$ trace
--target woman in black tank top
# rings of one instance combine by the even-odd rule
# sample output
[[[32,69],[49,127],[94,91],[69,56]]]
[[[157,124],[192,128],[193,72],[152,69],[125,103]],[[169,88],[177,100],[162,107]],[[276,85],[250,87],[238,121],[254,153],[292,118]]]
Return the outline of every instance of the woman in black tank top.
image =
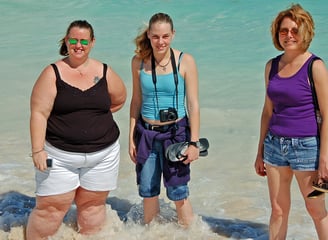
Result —
[[[92,26],[86,20],[78,20],[71,23],[67,30],[66,35],[61,41],[60,54],[65,57],[44,69],[35,83],[31,97],[31,108],[30,127],[32,150],[31,156],[36,170],[36,206],[31,213],[28,221],[26,234],[27,240],[33,240],[44,239],[56,233],[66,213],[74,201],[77,207],[77,222],[80,234],[90,234],[99,231],[106,218],[106,209],[105,204],[109,191],[116,188],[119,157],[119,145],[118,140],[120,132],[112,114],[122,108],[126,99],[126,88],[121,78],[109,67],[98,60],[89,58],[89,54],[95,43],[95,39]]]

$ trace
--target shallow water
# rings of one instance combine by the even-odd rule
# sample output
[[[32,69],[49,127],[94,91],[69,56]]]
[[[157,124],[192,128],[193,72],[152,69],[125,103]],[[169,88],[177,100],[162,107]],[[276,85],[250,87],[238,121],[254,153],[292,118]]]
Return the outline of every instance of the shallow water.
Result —
[[[277,12],[290,5],[290,1],[275,1],[269,4],[265,1],[211,0],[204,2],[193,0],[172,1],[168,0],[141,1],[137,0],[107,1],[101,0],[59,1],[14,0],[10,1],[0,0],[2,40],[0,44],[1,59],[0,118],[0,239],[23,239],[27,217],[34,205],[34,172],[30,156],[29,127],[29,98],[34,82],[43,68],[59,58],[57,44],[70,22],[76,19],[87,19],[94,27],[97,41],[91,56],[110,64],[126,82],[129,95],[125,107],[114,115],[121,129],[121,159],[118,189],[110,193],[107,203],[108,221],[104,230],[95,236],[89,237],[80,236],[75,229],[75,209],[73,205],[57,234],[52,239],[170,239],[255,239],[259,240],[268,239],[267,227],[270,211],[266,179],[256,176],[253,167],[257,146],[259,121],[263,100],[263,73],[265,62],[270,58],[279,54],[272,45],[268,26]],[[190,197],[197,219],[189,230],[181,229],[176,223],[176,217],[173,205],[167,199],[163,188],[161,195],[161,214],[157,220],[148,226],[141,224],[142,206],[135,182],[134,166],[127,155],[129,101],[131,94],[130,60],[134,50],[133,39],[142,25],[154,12],[164,11],[172,16],[177,30],[173,46],[194,55],[199,68],[201,116],[201,137],[207,137],[210,143],[209,155],[193,163],[190,186]],[[307,240],[316,238],[315,229],[305,209],[304,204],[295,182],[292,184],[292,206],[289,223],[288,239]],[[324,59],[328,60],[326,17],[328,6],[324,0],[312,1],[298,1],[312,13],[316,24],[316,35],[310,50]]]

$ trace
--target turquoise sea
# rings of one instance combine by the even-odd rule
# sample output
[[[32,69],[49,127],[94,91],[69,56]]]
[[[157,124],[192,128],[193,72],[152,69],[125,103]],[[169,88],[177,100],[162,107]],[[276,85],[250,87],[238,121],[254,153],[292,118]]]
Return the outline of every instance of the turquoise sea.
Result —
[[[77,19],[86,19],[94,26],[96,43],[91,56],[109,64],[125,81],[129,94],[125,107],[114,115],[121,129],[121,163],[118,189],[110,193],[108,200],[108,222],[104,230],[96,236],[85,238],[76,233],[74,229],[75,210],[73,206],[56,236],[50,239],[113,239],[117,240],[128,239],[175,239],[179,240],[220,239],[268,239],[268,225],[270,210],[266,180],[256,175],[253,167],[257,146],[260,116],[264,97],[264,65],[268,59],[280,53],[273,46],[270,33],[270,24],[278,12],[290,6],[293,1],[237,0],[92,0],[51,1],[43,0],[0,0],[0,27],[1,31],[0,52],[0,76],[1,80],[0,97],[0,239],[23,239],[27,217],[34,205],[34,174],[33,165],[30,157],[29,122],[29,99],[34,82],[44,67],[60,58],[58,41],[63,37],[70,22]],[[166,198],[164,188],[161,194],[161,221],[147,226],[140,224],[142,217],[142,206],[135,182],[134,166],[127,154],[129,105],[131,94],[131,81],[130,60],[134,53],[133,38],[155,12],[166,12],[173,18],[176,30],[173,46],[193,55],[198,65],[201,109],[201,136],[210,139],[209,155],[193,163],[190,187],[190,198],[198,218],[194,226],[186,231],[176,226],[174,207]],[[316,24],[316,35],[309,49],[328,62],[328,36],[327,19],[328,5],[325,0],[299,0],[300,4],[311,13]],[[294,181],[292,188],[292,206],[289,223],[288,239],[307,240],[316,238],[314,226],[306,212],[302,198]]]

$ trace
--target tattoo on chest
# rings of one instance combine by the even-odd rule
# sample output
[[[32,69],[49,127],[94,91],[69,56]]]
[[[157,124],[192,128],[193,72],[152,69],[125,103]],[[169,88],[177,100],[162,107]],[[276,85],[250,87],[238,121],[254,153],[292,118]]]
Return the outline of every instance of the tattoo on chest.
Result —
[[[100,78],[97,76],[95,76],[94,81],[95,85],[98,81],[99,83]]]

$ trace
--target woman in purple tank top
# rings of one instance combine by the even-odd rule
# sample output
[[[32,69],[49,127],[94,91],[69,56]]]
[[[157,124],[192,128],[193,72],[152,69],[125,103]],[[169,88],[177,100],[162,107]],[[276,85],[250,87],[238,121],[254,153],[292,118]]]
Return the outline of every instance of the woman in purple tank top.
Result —
[[[289,213],[291,206],[291,194],[290,187],[294,175],[305,202],[306,208],[314,223],[319,239],[328,239],[328,218],[324,195],[319,191],[313,193],[315,185],[321,187],[322,192],[328,191],[325,183],[328,179],[328,120],[328,72],[322,60],[318,60],[313,63],[313,77],[322,119],[320,131],[317,125],[311,89],[308,78],[308,67],[314,56],[308,49],[314,35],[314,23],[311,15],[298,4],[294,4],[288,9],[280,12],[271,25],[271,32],[274,46],[283,53],[277,57],[268,61],[265,68],[266,96],[262,113],[258,149],[255,165],[256,173],[261,176],[267,176],[271,206],[271,215],[269,229],[270,239],[286,239]]]

